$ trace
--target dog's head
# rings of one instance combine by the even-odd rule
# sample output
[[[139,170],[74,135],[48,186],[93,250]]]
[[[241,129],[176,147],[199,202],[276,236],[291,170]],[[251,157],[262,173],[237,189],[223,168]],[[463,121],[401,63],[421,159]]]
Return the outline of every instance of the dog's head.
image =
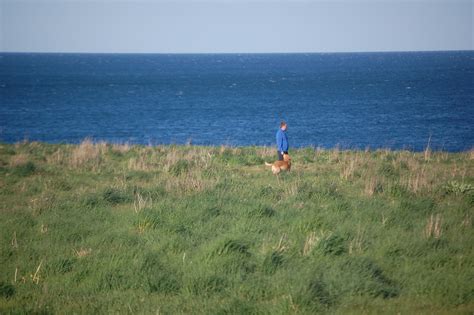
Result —
[[[283,160],[286,161],[291,161],[291,157],[287,154],[283,154]]]

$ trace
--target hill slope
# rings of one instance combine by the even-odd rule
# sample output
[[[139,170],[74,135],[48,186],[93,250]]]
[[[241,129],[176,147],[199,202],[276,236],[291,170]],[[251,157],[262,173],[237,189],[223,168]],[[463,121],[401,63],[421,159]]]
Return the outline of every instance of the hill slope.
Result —
[[[474,309],[474,236],[472,224],[474,200],[474,156],[472,151],[463,153],[390,151],[352,151],[301,149],[292,151],[293,171],[275,177],[263,162],[275,160],[273,149],[257,147],[234,148],[223,147],[168,146],[148,147],[86,142],[79,145],[56,145],[37,143],[1,144],[0,149],[0,313],[42,312],[47,313],[197,313],[220,314],[258,313],[278,314],[297,313],[466,313]]]

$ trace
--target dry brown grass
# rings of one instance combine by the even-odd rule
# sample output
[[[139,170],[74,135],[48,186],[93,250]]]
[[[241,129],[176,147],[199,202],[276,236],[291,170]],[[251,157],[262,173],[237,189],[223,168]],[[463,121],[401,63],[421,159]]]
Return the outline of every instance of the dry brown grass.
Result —
[[[207,189],[209,189],[215,186],[215,180],[206,180],[202,178],[200,173],[188,173],[187,176],[181,176],[168,179],[165,183],[165,188],[167,192],[172,193],[180,193],[178,194],[201,192]]]
[[[402,163],[407,166],[408,170],[402,169],[400,177],[400,184],[413,193],[431,192],[442,184],[452,179],[459,179],[463,180],[468,177],[472,177],[474,168],[470,165],[469,161],[452,161],[451,166],[446,168],[445,162],[448,158],[448,154],[444,152],[431,152],[429,156],[425,153],[410,153],[400,152],[398,157],[393,163],[394,167],[399,167]]]
[[[302,255],[305,256],[309,255],[312,251],[321,241],[322,240],[329,238],[332,234],[332,232],[322,230],[318,232],[318,233],[313,231],[308,234],[305,241],[303,248]]]
[[[158,165],[157,161],[158,161],[157,153],[149,148],[143,148],[138,151],[138,156],[130,158],[128,162],[128,170],[145,171],[150,171],[155,170]]]
[[[346,180],[350,179],[353,177],[356,167],[359,163],[359,157],[356,155],[350,155],[348,159],[347,159],[342,167],[341,174],[340,172],[340,177]]]
[[[18,243],[17,238],[16,231],[14,231],[11,243],[11,246],[16,249],[17,247],[18,249]]]
[[[408,190],[414,193],[418,193],[422,191],[432,191],[435,186],[445,180],[447,176],[446,177],[445,171],[440,164],[440,159],[444,158],[442,154],[436,154],[436,156],[431,153],[424,152],[422,153],[416,153],[401,151],[393,162],[394,167],[398,167],[402,164],[406,165],[407,170],[404,170],[400,177],[400,184]],[[455,168],[453,172],[458,172]],[[425,162],[430,161],[430,164]]]
[[[442,235],[442,219],[439,213],[435,216],[432,214],[428,220],[427,218],[427,222],[424,229],[424,237],[429,238],[433,237],[437,239]]]
[[[430,135],[427,146],[426,147],[424,151],[424,159],[425,161],[429,161],[431,157],[431,153],[432,153],[430,146],[431,142],[431,135]]]
[[[111,147],[112,151],[121,153],[123,154],[129,152],[132,147],[128,142],[120,144],[118,143],[111,144],[113,145]]]
[[[81,258],[88,256],[92,253],[92,249],[90,248],[82,248],[81,246],[81,248],[73,250],[76,257]]]
[[[368,176],[365,182],[364,192],[367,196],[371,197],[376,193],[379,186],[381,182],[380,181],[378,177],[374,175],[370,176]]]
[[[268,253],[272,248],[272,238],[269,236],[267,236],[263,238],[260,248],[260,253],[264,255]]]
[[[451,168],[451,170],[450,174],[451,178],[459,177],[463,180],[464,180],[466,176],[471,177],[472,177],[474,173],[474,168],[472,164],[471,166],[471,163],[466,164],[464,160],[460,166],[457,162],[454,162],[454,167]]]
[[[437,152],[433,155],[436,157],[436,162],[438,163],[443,162],[448,160],[449,156],[448,152]]]
[[[385,225],[388,220],[387,216],[386,218],[383,212],[381,215],[382,219],[381,220],[382,226],[386,226]]]
[[[388,148],[383,148],[381,149],[376,150],[377,154],[378,153],[379,158],[383,160],[384,159],[385,159],[392,154],[392,151]]]
[[[303,249],[303,256],[307,256],[312,250],[316,244],[318,240],[315,232],[310,232],[306,238]]]
[[[472,219],[471,215],[467,214],[466,214],[461,223],[461,226],[469,228],[472,226]]]
[[[134,205],[134,211],[137,213],[144,209],[144,208],[151,207],[153,204],[153,199],[152,201],[151,197],[145,197],[143,196],[139,193],[138,192],[135,196]]]
[[[208,168],[212,163],[213,158],[214,158],[213,154],[209,152],[210,151],[203,148],[196,147],[196,148],[191,147],[186,150],[182,158],[187,161],[190,162],[194,163],[197,167],[202,168]]]
[[[180,151],[173,147],[171,147],[166,153],[164,157],[163,165],[163,169],[166,171],[169,171],[171,167],[175,164],[181,159],[182,155]]]
[[[214,159],[215,151],[204,148],[190,146],[185,149],[178,149],[173,147],[165,151],[161,159],[161,164],[164,171],[170,171],[173,165],[177,163],[181,160],[188,162],[195,167],[199,169],[205,169],[209,168],[212,164]]]
[[[288,235],[285,233],[283,233],[279,240],[279,241],[274,248],[274,251],[277,252],[281,253],[285,251],[289,248]]]
[[[42,259],[36,268],[35,271],[29,274],[29,278],[31,282],[37,285],[38,285],[41,279],[40,272],[43,263]],[[22,283],[27,283],[27,282],[28,275],[22,276],[19,275],[19,269],[17,266],[15,269],[13,281],[15,283],[19,282]]]
[[[286,251],[290,248],[290,244],[287,233],[283,233],[280,237],[276,243],[275,242],[275,236],[273,235],[271,236],[269,235],[264,238],[260,247],[260,253],[264,255],[268,254],[270,252],[275,252],[282,253]]]
[[[423,153],[423,157],[414,153],[404,152],[400,152],[396,160],[394,162],[395,167],[403,163],[408,169],[400,178],[400,184],[408,190],[414,193],[418,193],[425,189],[431,189],[433,185],[433,180],[431,177],[430,173],[436,173],[439,177],[439,172],[435,171],[437,166],[436,167],[436,162],[428,164],[423,164],[420,160],[425,158],[425,153]]]
[[[44,224],[41,224],[40,229],[40,233],[42,234],[46,234],[48,231],[48,226]]]
[[[91,139],[87,138],[88,139],[83,140],[80,145],[74,147],[69,158],[69,166],[73,168],[81,167],[87,164],[93,168],[91,169],[97,169],[100,164],[102,160],[102,155],[106,152],[107,148],[107,144],[104,142],[94,143]]]
[[[258,148],[257,150],[257,154],[263,158],[273,157],[276,156],[276,149],[271,147],[263,146],[265,147]]]
[[[468,159],[472,161],[473,159],[474,161],[474,147],[470,149],[467,153]]]
[[[283,185],[284,192],[284,196],[287,197],[297,196],[300,189],[300,184],[299,180],[294,182],[281,184]]]
[[[219,154],[221,154],[221,155],[225,153],[227,151],[225,150],[230,150],[230,149],[229,147],[225,145],[221,145],[219,149]]]
[[[424,188],[428,186],[427,176],[426,178],[425,173],[423,169],[421,172],[418,172],[409,176],[406,180],[406,186],[411,192],[415,193],[419,192],[422,188]]]
[[[141,171],[145,171],[149,170],[149,167],[147,161],[141,156],[137,158],[130,158],[128,164],[128,170]]]
[[[39,274],[43,261],[41,260],[35,272],[35,273],[30,275],[32,282],[38,285],[41,278],[40,277],[40,272]]]
[[[132,171],[151,171],[155,169],[155,166],[153,162],[152,164],[152,159],[145,155],[141,154],[140,153],[137,157],[133,157],[128,160],[128,169]]]
[[[331,149],[331,152],[329,160],[331,163],[335,163],[339,162],[340,151],[339,146],[340,145],[336,145],[332,151]]]
[[[29,208],[34,216],[39,215],[45,211],[50,210],[54,205],[55,199],[54,194],[51,193],[47,191],[41,193],[41,194],[30,199],[29,206]]]
[[[363,247],[365,235],[365,230],[364,230],[359,226],[358,225],[357,234],[350,240],[349,245],[349,254],[360,253],[363,251]]]
[[[60,148],[58,148],[55,152],[50,155],[46,156],[46,160],[48,164],[59,165],[63,165],[66,159],[66,155],[67,156],[64,150]]]
[[[136,227],[139,234],[143,234],[144,233],[151,228],[152,224],[152,223],[145,219],[143,219],[139,221]]]
[[[11,167],[15,167],[19,166],[24,165],[28,162],[29,158],[30,157],[26,154],[22,153],[18,154],[17,154],[11,157],[10,162],[11,163],[9,163]]]

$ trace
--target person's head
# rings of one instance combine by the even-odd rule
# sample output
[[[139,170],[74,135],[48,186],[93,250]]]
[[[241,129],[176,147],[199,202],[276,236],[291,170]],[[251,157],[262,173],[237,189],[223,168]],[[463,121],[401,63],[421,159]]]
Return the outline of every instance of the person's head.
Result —
[[[287,129],[287,123],[285,121],[281,121],[280,125],[280,129],[282,129],[284,131],[288,130]]]

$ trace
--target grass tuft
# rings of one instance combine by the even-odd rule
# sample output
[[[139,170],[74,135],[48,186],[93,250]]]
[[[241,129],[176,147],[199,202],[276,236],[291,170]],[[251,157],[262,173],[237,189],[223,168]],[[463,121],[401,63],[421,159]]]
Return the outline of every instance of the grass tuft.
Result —
[[[14,296],[16,292],[16,291],[15,287],[11,284],[3,282],[0,282],[0,297],[2,297],[8,299]]]
[[[122,189],[120,189],[112,187],[109,187],[104,190],[102,194],[102,198],[107,202],[113,205],[124,203],[128,203],[133,201],[133,197],[127,192]]]
[[[27,177],[32,175],[36,172],[37,168],[35,164],[33,162],[29,161],[22,164],[17,164],[17,165],[13,167],[13,174],[20,177]]]

